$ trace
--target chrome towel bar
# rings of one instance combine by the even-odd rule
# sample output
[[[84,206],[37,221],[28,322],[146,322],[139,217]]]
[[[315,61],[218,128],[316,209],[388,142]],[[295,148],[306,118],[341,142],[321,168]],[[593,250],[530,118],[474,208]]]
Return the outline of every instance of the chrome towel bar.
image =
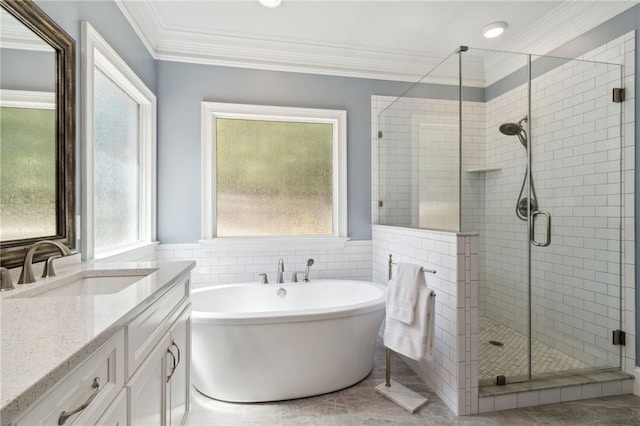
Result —
[[[392,278],[392,269],[393,265],[397,265],[397,263],[393,262],[392,254],[389,254],[388,259],[388,279],[391,280]],[[421,271],[425,273],[436,274],[436,270],[430,269],[424,268],[426,267],[421,267]]]

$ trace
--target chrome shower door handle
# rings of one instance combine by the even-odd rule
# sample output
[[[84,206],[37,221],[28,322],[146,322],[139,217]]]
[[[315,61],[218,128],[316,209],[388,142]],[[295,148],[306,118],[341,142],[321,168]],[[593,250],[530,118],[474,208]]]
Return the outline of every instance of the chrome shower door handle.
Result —
[[[550,245],[551,241],[551,216],[549,212],[545,211],[535,211],[531,213],[530,228],[530,241],[534,246],[545,247]],[[535,219],[537,215],[542,215],[546,217],[546,238],[544,242],[537,242],[535,239]]]

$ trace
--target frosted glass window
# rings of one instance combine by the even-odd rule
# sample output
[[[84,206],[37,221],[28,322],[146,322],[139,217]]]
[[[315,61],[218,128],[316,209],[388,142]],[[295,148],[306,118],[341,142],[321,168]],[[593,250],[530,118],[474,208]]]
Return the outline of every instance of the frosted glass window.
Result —
[[[215,128],[216,132],[217,208],[217,237],[241,236],[276,236],[333,235],[333,125],[329,123],[317,123],[217,118]]]
[[[7,241],[57,235],[56,212],[56,114],[55,109],[45,109],[2,107],[0,111],[0,127],[2,131],[0,142],[0,222],[0,241]]]
[[[96,68],[94,79],[94,245],[96,253],[139,242],[139,199],[140,187],[139,164],[139,104],[103,73]]]

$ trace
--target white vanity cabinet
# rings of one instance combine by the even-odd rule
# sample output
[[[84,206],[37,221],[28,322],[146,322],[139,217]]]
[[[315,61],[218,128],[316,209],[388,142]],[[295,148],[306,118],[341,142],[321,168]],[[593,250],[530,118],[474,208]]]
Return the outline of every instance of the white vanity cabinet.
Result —
[[[168,367],[169,372],[167,390],[168,394],[166,399],[167,403],[167,424],[171,426],[178,426],[182,424],[186,421],[186,416],[190,409],[190,390],[191,386],[190,377],[190,368],[191,326],[191,307],[189,306],[183,312],[175,323],[170,332],[170,337],[171,343],[168,349],[171,353],[167,361],[171,363]]]
[[[165,365],[166,351],[169,344],[169,337],[167,336],[158,343],[158,344],[141,365],[127,385],[129,389],[130,425],[159,425],[166,424],[165,418],[166,396],[165,388],[166,384],[166,372]]]
[[[190,384],[189,375],[190,353],[190,328],[191,308],[188,304],[180,313],[167,332],[159,340],[157,344],[136,371],[127,385],[129,389],[130,425],[168,425],[175,426],[183,424],[189,409],[189,400]]]
[[[55,384],[24,413],[18,416],[10,423],[19,426],[46,425],[81,425],[90,424],[113,425],[159,425],[176,426],[184,424],[189,410],[191,339],[190,275],[188,271],[179,275],[172,285],[150,305],[130,319],[104,344],[85,359],[73,370]]]

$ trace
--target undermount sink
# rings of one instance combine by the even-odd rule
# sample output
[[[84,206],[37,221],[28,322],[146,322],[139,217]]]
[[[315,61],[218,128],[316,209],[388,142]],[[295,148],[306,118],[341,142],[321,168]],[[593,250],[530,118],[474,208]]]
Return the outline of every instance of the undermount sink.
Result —
[[[114,294],[119,292],[143,279],[158,269],[137,269],[133,270],[98,270],[84,271],[63,281],[69,281],[53,288],[44,290],[26,297],[48,297],[101,295]]]

